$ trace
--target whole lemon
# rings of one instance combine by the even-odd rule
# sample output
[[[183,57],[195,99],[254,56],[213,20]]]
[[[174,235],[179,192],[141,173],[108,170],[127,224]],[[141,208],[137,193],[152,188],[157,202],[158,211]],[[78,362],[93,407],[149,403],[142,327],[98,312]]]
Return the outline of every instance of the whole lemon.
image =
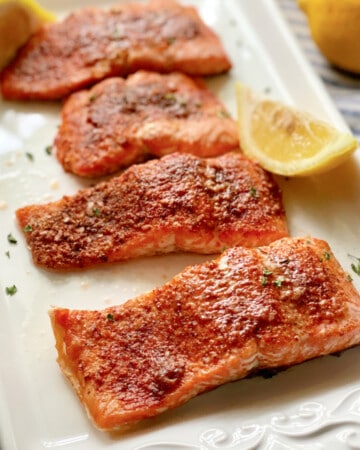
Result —
[[[313,39],[325,57],[334,65],[345,70],[356,73],[360,73],[360,0],[298,0],[299,5],[306,14],[308,19],[310,29]]]

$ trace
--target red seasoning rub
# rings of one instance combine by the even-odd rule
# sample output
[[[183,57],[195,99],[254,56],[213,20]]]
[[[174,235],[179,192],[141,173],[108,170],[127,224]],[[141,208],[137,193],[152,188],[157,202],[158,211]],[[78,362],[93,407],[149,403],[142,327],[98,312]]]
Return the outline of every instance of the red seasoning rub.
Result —
[[[35,264],[52,269],[66,269],[87,267],[99,263],[119,261],[140,256],[177,251],[187,251],[207,254],[218,253],[225,247],[236,245],[255,246],[266,244],[274,240],[288,235],[280,191],[273,178],[258,165],[238,153],[229,153],[213,159],[202,159],[188,154],[174,153],[163,158],[132,166],[119,176],[90,188],[83,189],[72,197],[66,196],[58,201],[47,204],[26,206],[17,210],[16,215],[32,253]]]
[[[123,76],[141,69],[163,72],[179,71],[198,76],[219,74],[230,70],[231,64],[217,35],[202,21],[195,8],[188,6],[182,6],[173,0],[152,0],[147,3],[121,3],[107,10],[95,7],[88,7],[73,13],[63,21],[46,25],[29,39],[16,58],[3,72],[1,83],[3,97],[9,99],[59,99],[77,90],[110,76],[118,75]]]
[[[230,116],[221,102],[208,90],[200,79],[194,80],[180,73],[165,75],[152,72],[140,71],[126,78],[110,78],[99,83],[91,89],[72,94],[62,108],[62,122],[55,140],[58,158],[65,170],[86,177],[93,177],[109,174],[151,155],[159,157],[176,151],[190,153],[203,157],[216,156],[239,147],[237,124]]]
[[[250,373],[266,369],[284,368],[312,358],[343,350],[360,342],[360,297],[325,242],[317,239],[284,238],[266,247],[251,249],[235,247],[226,251],[216,260],[187,268],[163,286],[118,306],[96,311],[55,308],[50,311],[60,367],[71,382],[94,424],[102,430],[115,430],[181,405],[198,394],[230,381],[245,377]]]

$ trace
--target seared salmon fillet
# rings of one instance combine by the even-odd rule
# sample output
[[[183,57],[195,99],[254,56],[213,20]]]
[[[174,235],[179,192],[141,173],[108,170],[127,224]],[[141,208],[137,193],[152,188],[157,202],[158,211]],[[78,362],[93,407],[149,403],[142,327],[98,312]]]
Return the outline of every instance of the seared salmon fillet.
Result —
[[[58,159],[66,171],[85,177],[94,177],[109,174],[140,160],[149,155],[160,156],[176,151],[191,153],[203,157],[216,156],[239,147],[237,124],[229,115],[222,103],[208,90],[200,79],[194,80],[180,73],[160,74],[153,72],[140,71],[126,78],[110,78],[99,83],[90,90],[85,90],[72,94],[62,108],[62,122],[55,139]]]
[[[199,76],[223,73],[231,69],[231,64],[217,35],[202,21],[195,8],[181,5],[173,0],[152,0],[147,3],[120,3],[109,10],[93,7],[88,7],[73,13],[62,21],[45,25],[28,40],[15,59],[2,73],[1,86],[3,97],[9,99],[36,99],[43,100],[58,99],[107,77],[117,75],[123,76],[141,69],[163,72],[178,71]]]
[[[216,158],[203,159],[189,154],[174,153],[142,164],[132,166],[120,175],[93,187],[81,190],[73,196],[66,196],[58,201],[46,204],[26,206],[17,210],[16,215],[32,253],[35,264],[53,269],[64,269],[86,267],[98,263],[118,261],[145,255],[171,252],[179,250],[209,254],[218,253],[225,247],[236,245],[254,246],[266,244],[274,240],[288,235],[286,221],[280,191],[273,178],[258,165],[238,153],[228,153]]]
[[[264,247],[250,249],[235,247],[227,250],[216,260],[187,268],[163,286],[120,305],[101,310],[72,310],[54,307],[50,312],[60,367],[71,382],[94,424],[102,430],[114,430],[179,406],[198,394],[230,381],[245,377],[250,373],[265,369],[284,368],[312,358],[343,350],[360,342],[360,297],[332,253],[326,242],[312,238],[284,238]]]

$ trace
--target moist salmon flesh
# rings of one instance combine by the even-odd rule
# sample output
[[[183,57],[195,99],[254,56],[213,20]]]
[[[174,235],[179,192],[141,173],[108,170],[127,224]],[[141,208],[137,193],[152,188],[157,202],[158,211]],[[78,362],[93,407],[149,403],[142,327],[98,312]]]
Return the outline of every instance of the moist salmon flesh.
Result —
[[[108,79],[98,83],[91,90],[85,90],[72,94],[63,105],[61,124],[55,139],[55,145],[58,159],[66,171],[85,177],[96,177],[112,173],[152,156],[160,157],[173,152],[184,152],[203,157],[217,156],[230,150],[239,149],[237,124],[222,104],[200,79],[193,79],[181,73],[162,74],[146,71],[139,71],[125,79],[118,77]]]
[[[223,248],[235,245],[254,246],[263,245],[288,234],[286,220],[280,190],[271,175],[239,153],[228,153],[216,158],[203,159],[189,154],[175,153],[142,164],[134,165],[117,177],[51,203],[26,206],[17,210],[17,218],[31,251],[35,264],[51,269],[65,269],[82,268],[101,263],[120,261],[140,256],[179,251],[186,251],[206,254],[220,253]]]
[[[179,71],[194,76],[216,75],[227,71],[232,67],[230,61],[224,50],[219,38],[201,19],[195,8],[181,5],[173,0],[152,0],[147,3],[133,2],[121,3],[108,10],[95,7],[88,7],[74,12],[62,21],[44,25],[40,30],[33,35],[21,49],[12,63],[1,74],[1,88],[3,97],[9,99],[30,100],[53,100],[62,98],[73,92],[110,76],[124,76],[142,69],[165,73]]]
[[[291,366],[312,358],[343,350],[360,342],[360,298],[348,276],[339,265],[327,243],[313,238],[284,238],[267,246],[250,249],[235,247],[227,250],[217,259],[187,268],[163,286],[120,305],[101,310],[72,310],[54,307],[50,312],[60,367],[72,384],[94,424],[102,430],[117,430],[180,405],[200,393],[260,370]]]

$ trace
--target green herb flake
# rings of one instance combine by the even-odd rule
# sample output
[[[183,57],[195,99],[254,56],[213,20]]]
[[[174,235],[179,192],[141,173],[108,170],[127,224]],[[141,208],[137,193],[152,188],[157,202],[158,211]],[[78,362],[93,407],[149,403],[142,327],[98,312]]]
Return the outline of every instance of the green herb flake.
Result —
[[[325,251],[322,258],[321,257],[321,262],[325,260],[329,260],[330,259],[330,255],[329,253]]]
[[[175,43],[176,39],[173,37],[169,37],[167,40],[168,44],[171,45]]]
[[[115,321],[113,314],[109,313],[108,313],[106,317],[108,321],[113,322]]]
[[[268,276],[272,275],[272,272],[266,268],[264,268],[263,271],[263,275]]]
[[[10,253],[11,252],[7,251],[6,250],[5,254],[10,260]]]
[[[26,233],[27,233],[33,230],[32,226],[29,224],[28,224],[23,228],[23,232]]]
[[[352,262],[351,267],[353,271],[354,273],[355,271],[356,275],[360,275],[360,262],[359,262],[356,264],[353,263]]]
[[[346,275],[348,281],[352,282],[353,280],[352,276],[348,273]]]
[[[360,275],[360,262],[356,264],[354,263],[351,264],[351,267],[355,274],[356,273],[358,275]]]
[[[356,262],[352,263],[351,264],[351,268],[353,271],[355,273],[360,276],[360,258],[358,258],[354,256],[349,254],[348,256],[354,260]]]
[[[10,244],[17,244],[17,241],[14,236],[10,233],[7,235],[7,239]]]
[[[262,276],[261,279],[261,283],[262,287],[265,287],[267,284],[268,280],[266,276]]]
[[[255,187],[251,186],[249,191],[251,196],[251,197],[255,198],[259,198],[258,197],[257,189]]]
[[[52,147],[53,146],[49,145],[45,147],[45,152],[47,155],[51,155],[52,153]]]
[[[99,217],[100,215],[100,209],[96,207],[94,209],[93,207],[93,212],[94,216]]]
[[[25,152],[25,154],[29,161],[33,162],[34,160],[34,156],[33,154],[29,152]]]
[[[228,118],[230,117],[230,113],[224,110],[218,110],[217,112],[217,116],[220,118]]]
[[[10,296],[11,296],[15,295],[17,291],[17,287],[14,285],[7,287],[5,289],[6,294]]]
[[[282,284],[284,280],[282,277],[280,277],[272,283],[274,284],[274,285],[279,288],[282,287]]]
[[[166,100],[170,100],[175,101],[176,99],[175,94],[170,92],[169,92],[165,94],[164,97]]]

